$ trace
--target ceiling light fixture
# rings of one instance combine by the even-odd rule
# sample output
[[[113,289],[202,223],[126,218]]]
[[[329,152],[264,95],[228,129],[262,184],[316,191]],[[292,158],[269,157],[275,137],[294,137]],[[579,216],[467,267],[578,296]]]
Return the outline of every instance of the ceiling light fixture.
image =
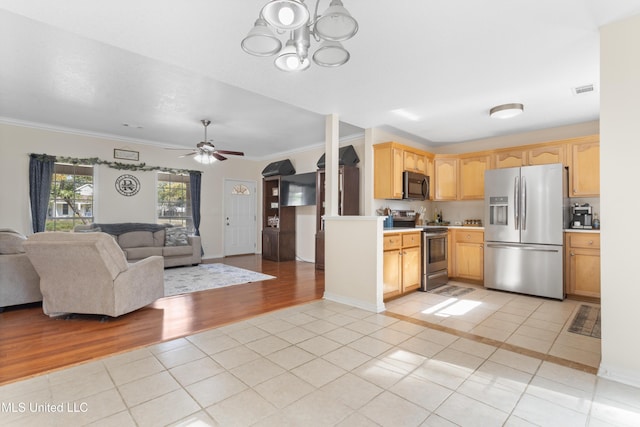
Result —
[[[349,61],[350,55],[340,42],[351,38],[358,32],[358,23],[344,7],[341,0],[332,0],[324,14],[318,15],[318,9],[320,0],[316,0],[314,16],[310,14],[303,0],[272,0],[262,8],[259,18],[255,21],[254,26],[242,41],[241,46],[244,51],[255,56],[271,56],[277,54],[274,64],[279,69],[283,71],[300,71],[308,69],[310,65],[309,53],[311,36],[321,44],[312,56],[313,61],[318,65],[326,67],[338,67]],[[289,31],[289,39],[284,46],[276,34],[285,34]]]
[[[490,109],[489,113],[492,118],[505,119],[514,117],[522,113],[524,109],[523,104],[519,103],[512,103],[508,104],[504,104],[496,106]]]

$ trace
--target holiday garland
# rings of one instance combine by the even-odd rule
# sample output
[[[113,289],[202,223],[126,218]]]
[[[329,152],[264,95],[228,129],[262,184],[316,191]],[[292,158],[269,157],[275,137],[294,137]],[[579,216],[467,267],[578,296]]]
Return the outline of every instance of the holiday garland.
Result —
[[[180,169],[155,166],[149,166],[142,162],[137,164],[131,163],[112,162],[110,161],[102,160],[96,157],[88,158],[78,158],[55,156],[44,154],[30,154],[30,156],[41,161],[51,161],[76,165],[105,165],[111,168],[119,170],[136,171],[155,171],[166,172],[176,174],[182,174],[201,173],[201,171],[185,169]]]

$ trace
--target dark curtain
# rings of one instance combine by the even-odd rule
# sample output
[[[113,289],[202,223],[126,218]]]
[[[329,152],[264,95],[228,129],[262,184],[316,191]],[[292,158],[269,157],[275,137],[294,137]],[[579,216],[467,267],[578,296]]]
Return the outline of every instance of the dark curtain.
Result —
[[[44,155],[31,154],[29,166],[29,190],[32,219],[32,227],[34,233],[45,231],[45,227],[53,174],[55,162],[55,157]]]
[[[190,174],[190,193],[191,199],[192,217],[194,229],[194,233],[196,236],[200,236],[199,225],[200,227],[201,215],[200,211],[201,201],[201,172],[193,171]],[[204,255],[203,249],[201,246],[201,254]]]

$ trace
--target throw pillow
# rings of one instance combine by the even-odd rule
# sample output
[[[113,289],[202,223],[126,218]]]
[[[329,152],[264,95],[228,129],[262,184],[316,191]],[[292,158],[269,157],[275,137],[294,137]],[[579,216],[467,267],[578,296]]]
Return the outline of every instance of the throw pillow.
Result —
[[[184,246],[189,245],[187,237],[187,231],[185,227],[167,227],[165,231],[165,246]]]
[[[10,230],[5,230],[0,233],[0,254],[17,254],[25,252],[21,244],[26,240],[26,237],[17,232]]]

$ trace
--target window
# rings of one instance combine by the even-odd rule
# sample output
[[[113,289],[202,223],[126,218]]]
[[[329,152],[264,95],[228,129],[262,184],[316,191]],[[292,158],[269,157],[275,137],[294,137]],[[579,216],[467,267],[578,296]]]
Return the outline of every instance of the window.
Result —
[[[158,222],[164,224],[169,224],[187,227],[188,231],[193,233],[193,225],[190,192],[190,177],[186,175],[158,172],[157,191],[157,212]]]
[[[91,166],[56,163],[54,167],[54,171],[48,209],[46,225],[46,231],[71,231],[77,224],[89,224],[93,222],[93,167]]]

